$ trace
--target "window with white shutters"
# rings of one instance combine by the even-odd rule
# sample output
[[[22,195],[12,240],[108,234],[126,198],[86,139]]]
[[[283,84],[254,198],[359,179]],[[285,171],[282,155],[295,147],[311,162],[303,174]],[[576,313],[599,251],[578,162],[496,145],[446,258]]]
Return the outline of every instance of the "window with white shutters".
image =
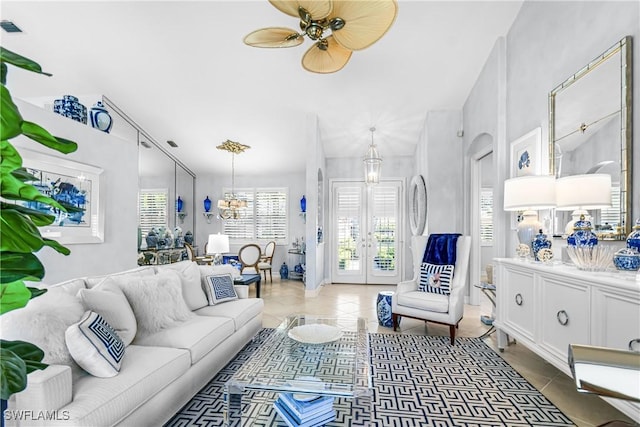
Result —
[[[489,246],[493,244],[493,194],[492,189],[482,189],[480,195],[480,229],[481,245]]]
[[[272,240],[278,243],[288,243],[288,200],[286,188],[259,188],[255,189],[235,189],[235,196],[248,202],[240,218],[225,220],[223,228],[224,232],[231,240],[242,241]],[[230,189],[222,189],[226,195],[230,195]]]
[[[168,227],[168,189],[141,189],[139,195],[138,205],[139,214],[140,228],[142,236],[146,236],[153,227]]]
[[[607,229],[611,226],[612,232],[618,226],[620,225],[620,220],[621,216],[620,211],[620,186],[612,186],[611,193],[611,208],[605,208],[600,211],[600,225]]]

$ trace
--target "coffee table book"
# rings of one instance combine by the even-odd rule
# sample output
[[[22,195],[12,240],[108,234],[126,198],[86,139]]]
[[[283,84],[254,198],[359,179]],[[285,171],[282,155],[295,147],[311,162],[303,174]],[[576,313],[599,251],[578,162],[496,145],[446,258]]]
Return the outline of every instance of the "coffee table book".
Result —
[[[291,427],[311,427],[322,426],[336,419],[336,413],[333,409],[333,399],[332,399],[318,403],[317,410],[311,410],[301,416],[295,415],[290,405],[280,396],[274,403],[274,407],[276,411],[287,425]]]

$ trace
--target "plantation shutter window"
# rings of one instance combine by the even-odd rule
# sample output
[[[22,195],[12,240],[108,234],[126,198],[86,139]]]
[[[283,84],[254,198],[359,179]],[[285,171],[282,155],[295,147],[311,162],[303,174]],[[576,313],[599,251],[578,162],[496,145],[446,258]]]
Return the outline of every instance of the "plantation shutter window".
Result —
[[[223,220],[223,232],[232,240],[243,242],[253,242],[257,240],[274,241],[278,243],[288,243],[288,190],[284,188],[265,188],[247,189],[235,189],[236,197],[247,201],[247,208],[243,209],[241,217],[237,219]],[[231,190],[226,187],[223,192],[226,196],[230,196]]]
[[[254,219],[253,215],[254,203],[254,192],[250,189],[235,189],[235,196],[240,199],[247,201],[247,207],[242,209],[242,215],[239,219],[223,220],[223,234],[228,235],[230,239],[250,241],[254,239]],[[226,188],[222,190],[226,198],[231,197],[231,188]]]
[[[146,236],[153,227],[168,227],[168,189],[142,189],[139,194],[138,200],[139,220],[139,225],[142,236]]]
[[[480,195],[480,229],[481,245],[492,245],[493,241],[493,194],[492,189],[482,189]]]

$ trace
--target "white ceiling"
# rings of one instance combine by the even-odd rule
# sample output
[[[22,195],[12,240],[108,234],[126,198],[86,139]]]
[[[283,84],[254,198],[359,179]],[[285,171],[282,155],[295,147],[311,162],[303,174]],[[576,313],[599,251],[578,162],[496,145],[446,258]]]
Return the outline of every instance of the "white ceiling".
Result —
[[[428,111],[461,109],[497,38],[506,34],[523,2],[517,1],[399,1],[398,16],[390,31],[378,42],[365,50],[355,52],[345,68],[334,74],[322,75],[306,72],[299,63],[312,42],[288,49],[257,49],[242,44],[243,36],[256,29],[271,26],[297,28],[298,22],[274,8],[268,1],[67,1],[1,1],[1,19],[14,21],[24,32],[13,36],[2,31],[2,46],[35,60],[54,77],[46,77],[10,68],[7,83],[15,98],[58,97],[64,94],[104,94],[144,128],[156,141],[174,140],[180,147],[171,151],[196,173],[230,172],[230,155],[214,148],[228,138],[253,147],[236,158],[236,171],[246,173],[246,164],[256,173],[274,173],[304,170],[309,117],[318,116],[320,135],[327,157],[362,156],[371,139],[370,126],[377,127],[374,138],[382,156],[413,155]]]

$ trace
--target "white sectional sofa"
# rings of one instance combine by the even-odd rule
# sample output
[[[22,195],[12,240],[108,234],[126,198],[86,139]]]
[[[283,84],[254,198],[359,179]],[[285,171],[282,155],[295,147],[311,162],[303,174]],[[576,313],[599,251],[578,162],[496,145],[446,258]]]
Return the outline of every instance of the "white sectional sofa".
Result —
[[[165,266],[145,267],[107,276],[79,278],[47,287],[49,291],[42,296],[34,299],[23,309],[13,311],[2,316],[1,331],[3,339],[21,339],[32,342],[45,350],[45,362],[50,363],[47,368],[29,373],[27,390],[12,396],[6,416],[7,425],[78,426],[161,426],[187,402],[252,339],[262,326],[263,300],[249,297],[247,286],[234,286],[239,298],[211,305],[202,286],[209,275],[230,272],[237,275],[237,270],[225,270],[226,266],[199,266],[189,260]],[[105,378],[92,375],[78,366],[65,347],[65,330],[88,310],[98,313],[109,322],[125,345],[119,372],[114,376]],[[180,290],[175,294],[177,276]]]

